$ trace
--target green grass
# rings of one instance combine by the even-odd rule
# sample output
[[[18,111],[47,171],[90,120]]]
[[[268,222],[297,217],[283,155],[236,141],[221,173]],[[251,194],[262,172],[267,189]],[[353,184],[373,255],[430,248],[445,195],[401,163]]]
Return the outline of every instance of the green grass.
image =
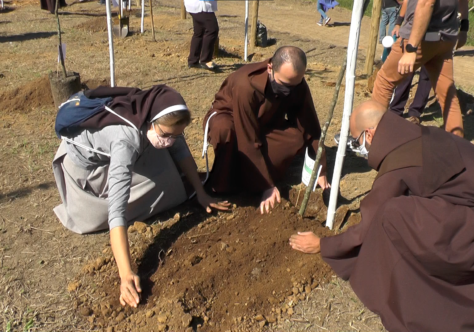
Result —
[[[339,2],[340,6],[347,9],[352,10],[354,4],[354,0],[336,0]],[[365,12],[364,13],[365,16],[371,17],[373,0],[371,0]]]

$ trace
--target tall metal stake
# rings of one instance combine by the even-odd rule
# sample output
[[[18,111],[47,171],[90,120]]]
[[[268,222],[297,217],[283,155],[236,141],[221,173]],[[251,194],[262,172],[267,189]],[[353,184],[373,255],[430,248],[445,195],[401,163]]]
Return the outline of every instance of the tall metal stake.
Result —
[[[248,62],[248,25],[249,7],[249,0],[246,0],[245,3],[245,33],[244,52],[244,61]]]
[[[315,184],[319,166],[322,154],[326,134],[333,116],[334,110],[337,103],[340,88],[341,84],[346,68],[346,58],[344,58],[337,80],[335,89],[329,114],[325,123],[322,129],[321,136],[318,143],[318,148],[314,166],[312,172],[309,183],[306,189],[305,193],[299,212],[300,215],[303,216],[305,212],[310,196]]]
[[[349,122],[352,111],[354,95],[355,79],[355,75],[357,55],[360,33],[361,23],[363,4],[363,0],[355,0],[353,8],[351,22],[347,52],[347,65],[345,95],[341,133],[339,142],[331,187],[330,199],[328,209],[326,224],[326,226],[332,229],[334,220],[338,195],[341,172],[346,149],[347,140],[349,131]]]
[[[110,68],[110,81],[111,87],[115,87],[115,82],[114,61],[114,50],[113,43],[112,24],[110,2],[112,0],[106,0],[106,8],[107,20],[108,36],[109,46]]]
[[[141,0],[141,32],[143,35],[144,31],[144,23],[145,7],[145,1],[143,0]]]

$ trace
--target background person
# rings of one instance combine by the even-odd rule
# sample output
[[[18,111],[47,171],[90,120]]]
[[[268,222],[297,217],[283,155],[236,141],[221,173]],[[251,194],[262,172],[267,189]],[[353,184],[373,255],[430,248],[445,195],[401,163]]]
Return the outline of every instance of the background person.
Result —
[[[326,12],[330,9],[331,9],[335,7],[340,4],[337,1],[333,0],[318,0],[317,3],[317,9],[320,14],[321,14],[321,18],[320,20],[317,24],[320,26],[324,26],[328,24],[331,20],[331,18],[326,15]]]
[[[453,51],[457,40],[457,48],[463,47],[467,39],[468,18],[468,0],[462,0],[455,0],[408,0],[405,18],[405,23],[400,29],[401,42],[394,43],[390,54],[378,74],[374,86],[372,99],[388,107],[395,87],[412,72],[424,65],[427,70],[441,106],[445,128],[445,130],[462,137],[464,133],[462,116],[453,76]],[[459,32],[458,7],[461,14],[462,24]]]
[[[407,120],[416,124],[420,124],[421,120],[421,116],[427,104],[432,86],[429,77],[429,73],[423,65],[420,69],[418,84],[414,99],[409,108]],[[393,97],[390,103],[390,110],[403,117],[403,115],[407,101],[408,101],[413,79],[415,75],[415,70],[403,80],[395,89]],[[399,32],[400,26],[404,19],[407,1],[405,1],[400,11],[400,13],[395,26],[392,32],[393,36],[400,37]]]
[[[190,113],[181,95],[171,88],[164,85],[157,85],[148,90],[141,90],[133,88],[116,88],[102,87],[84,92],[87,98],[79,100],[71,99],[78,107],[88,99],[113,97],[108,106],[112,111],[103,110],[85,121],[61,143],[53,162],[53,170],[62,203],[53,210],[65,227],[77,233],[83,234],[110,228],[110,241],[121,279],[120,292],[120,303],[136,307],[139,302],[140,281],[138,276],[132,271],[127,232],[127,223],[136,220],[142,220],[178,205],[188,198],[177,165],[196,191],[199,203],[209,212],[214,208],[221,210],[228,210],[229,202],[219,203],[206,194],[199,178],[194,161],[185,142],[183,131],[190,121]]]
[[[189,12],[193,20],[193,28],[194,32],[191,40],[190,53],[188,59],[188,67],[194,67],[212,70],[216,69],[216,65],[212,61],[214,49],[214,45],[218,37],[219,28],[217,19],[214,12],[217,11],[217,1],[185,0],[186,11]]]
[[[400,3],[396,0],[382,0],[381,20],[379,27],[379,43],[382,43],[382,39],[386,36],[391,36],[397,19]],[[386,30],[388,25],[388,31]]]

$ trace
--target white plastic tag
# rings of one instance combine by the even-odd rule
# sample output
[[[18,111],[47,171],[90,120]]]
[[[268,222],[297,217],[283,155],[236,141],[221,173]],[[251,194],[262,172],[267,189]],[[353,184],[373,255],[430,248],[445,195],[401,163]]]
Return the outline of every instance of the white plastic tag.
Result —
[[[307,187],[309,184],[310,180],[313,168],[314,168],[315,160],[309,157],[308,150],[309,149],[306,149],[304,165],[303,164],[302,175],[302,181]],[[317,179],[319,178],[322,167],[322,165],[319,165],[315,183],[313,188],[313,192],[316,189],[317,185]]]

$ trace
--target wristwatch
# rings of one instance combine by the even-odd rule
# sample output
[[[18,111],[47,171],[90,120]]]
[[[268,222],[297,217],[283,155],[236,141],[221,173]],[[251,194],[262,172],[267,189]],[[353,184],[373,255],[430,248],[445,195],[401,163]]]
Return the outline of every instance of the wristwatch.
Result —
[[[415,47],[410,44],[407,44],[405,48],[407,53],[415,53],[417,51],[418,47]]]

